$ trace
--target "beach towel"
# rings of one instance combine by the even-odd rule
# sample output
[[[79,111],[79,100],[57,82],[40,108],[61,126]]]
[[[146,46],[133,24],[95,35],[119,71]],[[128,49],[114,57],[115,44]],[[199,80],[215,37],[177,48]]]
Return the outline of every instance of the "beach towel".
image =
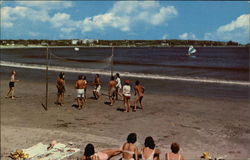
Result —
[[[41,143],[39,143],[27,149],[23,149],[23,152],[30,155],[29,156],[28,159],[37,160],[60,160],[64,158],[68,157],[74,154],[79,151],[81,150],[77,148],[71,148],[65,145],[66,144],[59,143],[55,144],[53,148],[49,150],[47,150],[48,145],[45,145]]]

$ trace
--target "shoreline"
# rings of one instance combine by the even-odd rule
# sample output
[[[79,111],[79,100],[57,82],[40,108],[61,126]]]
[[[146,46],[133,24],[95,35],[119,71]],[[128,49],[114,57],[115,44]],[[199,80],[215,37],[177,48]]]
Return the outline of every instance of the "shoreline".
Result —
[[[74,45],[70,46],[48,46],[48,48],[76,48],[74,47],[82,48],[109,48],[113,47],[122,48],[172,48],[176,47],[183,48],[181,47],[186,48],[190,46],[190,45],[166,46],[112,46],[108,45],[94,46],[85,46],[77,45]],[[47,46],[39,45],[34,45],[24,46],[20,45],[16,46],[11,46],[0,45],[0,49],[18,49],[35,48],[47,48]],[[217,48],[221,47],[230,48],[249,48],[249,46],[216,46],[205,46],[193,45],[194,47],[205,48]]]

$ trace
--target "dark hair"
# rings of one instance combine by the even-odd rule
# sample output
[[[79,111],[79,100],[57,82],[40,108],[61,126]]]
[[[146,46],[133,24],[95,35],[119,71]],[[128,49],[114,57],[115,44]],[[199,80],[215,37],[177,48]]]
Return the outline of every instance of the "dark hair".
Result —
[[[99,77],[99,74],[96,74],[97,77]]]
[[[84,77],[81,75],[80,75],[78,76],[78,80],[80,80]]]
[[[86,76],[83,76],[83,79],[86,80]]]
[[[171,151],[176,154],[178,153],[180,148],[178,143],[175,143],[175,142],[171,144]]]
[[[62,72],[60,72],[59,77],[61,79],[65,78],[64,77],[64,73]]]
[[[127,143],[133,143],[133,144],[137,141],[137,137],[136,133],[130,133],[127,138]]]
[[[116,73],[116,76],[120,78],[120,77],[119,73]]]
[[[114,80],[114,76],[111,76],[111,80]]]
[[[140,81],[138,80],[136,80],[135,84],[138,85],[140,84]]]
[[[94,155],[95,152],[94,147],[93,145],[89,143],[90,144],[87,144],[85,148],[84,155],[86,158],[87,159],[91,158],[89,157],[93,155]]]
[[[150,136],[146,138],[144,143],[145,147],[149,147],[150,149],[154,149],[155,147],[155,143],[152,137]]]

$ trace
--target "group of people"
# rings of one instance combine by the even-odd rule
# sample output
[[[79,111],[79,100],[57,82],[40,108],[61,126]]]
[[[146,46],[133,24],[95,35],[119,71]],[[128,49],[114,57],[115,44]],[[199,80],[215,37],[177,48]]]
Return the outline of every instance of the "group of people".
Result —
[[[115,102],[115,100],[118,100],[120,96],[124,102],[124,112],[129,112],[131,104],[130,99],[131,101],[132,88],[130,84],[130,80],[125,80],[124,83],[125,83],[122,87],[121,79],[119,73],[116,73],[116,76],[111,76],[111,78],[109,82],[108,83],[108,88],[109,104],[112,106]],[[86,76],[80,75],[79,75],[77,80],[75,84],[75,86],[77,94],[77,101],[78,109],[82,109],[86,100],[87,84]],[[65,89],[65,81],[64,74],[62,71],[57,78],[56,86],[58,91],[57,94],[57,99],[55,103],[59,105],[63,105]],[[144,105],[143,105],[142,101],[144,94],[144,87],[141,85],[139,80],[138,79],[135,83],[134,92],[135,97],[133,111],[136,111],[138,102],[139,102],[141,109],[144,109]],[[102,82],[98,73],[97,75],[96,73],[94,81],[89,84],[95,87],[94,88],[93,93],[94,99],[98,100],[100,98],[101,94],[100,92],[102,87]]]
[[[161,152],[159,149],[157,149],[153,138],[150,136],[145,139],[143,148],[139,149],[138,148],[135,144],[137,140],[137,136],[136,133],[130,133],[127,138],[127,142],[123,144],[120,148],[116,149],[108,149],[97,152],[96,153],[93,144],[87,144],[85,148],[84,153],[81,159],[84,160],[107,160],[111,158],[120,154],[122,154],[122,160],[137,160],[140,158],[143,160],[160,160],[160,156]],[[170,148],[171,152],[165,154],[165,160],[184,160],[183,156],[179,153],[180,147],[178,143],[172,143]]]

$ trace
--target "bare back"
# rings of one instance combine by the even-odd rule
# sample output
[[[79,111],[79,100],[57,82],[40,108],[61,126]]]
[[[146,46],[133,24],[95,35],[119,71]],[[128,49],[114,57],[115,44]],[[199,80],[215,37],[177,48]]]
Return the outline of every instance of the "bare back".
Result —
[[[133,158],[134,153],[136,156],[138,151],[137,148],[134,144],[130,143],[125,143],[123,146],[122,151],[123,149],[123,158],[125,159],[129,159]]]
[[[116,88],[116,86],[117,82],[114,80],[110,80],[109,83],[109,88],[111,89],[112,88]]]
[[[77,80],[76,83],[75,87],[77,88],[75,89],[83,89],[87,86],[86,85],[85,81],[81,79],[82,80]]]
[[[135,88],[136,94],[140,96],[140,97],[143,96],[144,88],[142,85],[136,85]]]

